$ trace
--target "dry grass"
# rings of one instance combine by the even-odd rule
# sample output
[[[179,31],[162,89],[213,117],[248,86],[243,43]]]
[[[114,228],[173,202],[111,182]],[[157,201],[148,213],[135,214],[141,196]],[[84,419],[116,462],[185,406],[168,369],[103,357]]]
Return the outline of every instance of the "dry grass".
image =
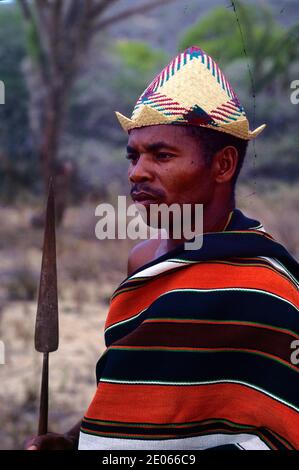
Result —
[[[60,346],[58,351],[50,355],[50,382],[51,386],[50,425],[52,429],[63,431],[80,419],[86,409],[95,390],[95,364],[104,350],[103,331],[110,295],[126,273],[127,253],[131,245],[130,241],[99,241],[95,238],[94,231],[96,220],[94,216],[94,205],[85,205],[79,208],[70,208],[63,227],[58,230],[57,239],[60,321]],[[4,449],[21,448],[25,437],[36,432],[40,373],[42,356],[34,350],[33,341],[37,290],[41,258],[43,231],[31,229],[29,222],[32,215],[32,208],[0,208],[1,219],[7,222],[0,227],[0,277],[1,281],[0,298],[0,338],[5,344],[5,365],[0,365],[0,376],[1,380],[0,397],[1,404],[0,413],[0,447]]]
[[[94,234],[95,221],[93,204],[86,204],[78,208],[70,208],[63,227],[58,230],[57,237],[60,319],[60,350],[50,355],[50,426],[53,431],[64,431],[70,427],[83,415],[95,390],[95,364],[104,349],[103,331],[110,295],[125,275],[128,250],[133,243],[125,240],[113,241],[98,241]],[[33,208],[27,207],[0,208],[2,224],[0,228],[0,339],[5,342],[6,364],[0,366],[1,387],[0,392],[1,407],[0,412],[0,448],[5,449],[21,448],[25,437],[35,433],[36,429],[41,361],[41,355],[34,350],[33,339],[36,308],[36,293],[41,259],[42,231],[31,229],[29,223]],[[256,194],[255,188],[242,186],[238,192],[238,206],[248,214],[263,221],[268,231],[285,244],[295,255],[299,256],[299,238],[297,228],[299,216],[298,189],[281,186],[267,190],[264,194]]]
[[[242,209],[247,214],[261,221],[267,231],[271,234],[280,242],[285,245],[292,255],[299,259],[299,237],[298,232],[299,210],[299,189],[297,185],[289,186],[282,184],[273,184],[264,188],[263,192],[259,187],[258,191],[255,186],[244,186],[240,187],[237,196],[238,207]]]

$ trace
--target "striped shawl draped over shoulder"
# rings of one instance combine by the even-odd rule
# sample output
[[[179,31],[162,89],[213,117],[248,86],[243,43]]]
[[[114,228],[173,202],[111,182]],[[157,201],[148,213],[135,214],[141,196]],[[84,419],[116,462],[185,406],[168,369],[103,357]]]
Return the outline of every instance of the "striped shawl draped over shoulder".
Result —
[[[299,449],[299,311],[299,297],[298,288],[299,266],[284,247],[267,234],[260,223],[247,217],[235,208],[224,231],[205,234],[202,249],[185,251],[183,245],[145,265],[122,282],[113,294],[105,326],[106,349],[97,365],[97,390],[82,423],[79,448],[102,449],[201,449],[214,448],[263,449]]]

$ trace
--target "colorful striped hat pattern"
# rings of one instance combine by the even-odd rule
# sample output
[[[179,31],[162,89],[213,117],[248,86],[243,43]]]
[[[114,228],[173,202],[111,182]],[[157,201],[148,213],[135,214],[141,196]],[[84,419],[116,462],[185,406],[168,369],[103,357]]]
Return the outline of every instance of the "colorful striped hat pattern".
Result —
[[[198,126],[210,128],[247,140],[255,138],[267,125],[262,125],[253,131],[249,130],[249,123],[244,110],[235,92],[215,61],[209,55],[199,48],[194,46],[187,49],[174,58],[150,84],[138,99],[130,119],[116,111],[117,117],[122,127],[126,131],[139,127],[162,124],[178,124]]]

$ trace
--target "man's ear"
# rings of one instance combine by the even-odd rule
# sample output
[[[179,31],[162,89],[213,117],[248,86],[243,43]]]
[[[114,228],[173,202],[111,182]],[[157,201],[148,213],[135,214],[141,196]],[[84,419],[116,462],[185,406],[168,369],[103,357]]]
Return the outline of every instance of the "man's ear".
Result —
[[[225,183],[230,181],[233,177],[235,173],[238,161],[238,152],[236,148],[232,146],[227,146],[216,153],[213,160],[214,165],[213,166],[215,177],[215,181],[219,183]]]

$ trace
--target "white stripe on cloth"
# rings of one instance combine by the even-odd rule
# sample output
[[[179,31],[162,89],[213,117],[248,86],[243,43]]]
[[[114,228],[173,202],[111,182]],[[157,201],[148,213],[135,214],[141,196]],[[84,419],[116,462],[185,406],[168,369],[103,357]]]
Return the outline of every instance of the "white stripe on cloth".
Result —
[[[176,262],[176,260],[169,259],[169,260],[164,261],[144,269],[133,275],[128,278],[127,280],[137,279],[141,277],[150,277],[155,276],[166,271],[174,269],[178,267],[183,267],[184,265],[188,265],[197,263],[197,261],[187,261],[181,260],[180,262]],[[247,230],[255,230],[265,232],[264,226],[260,225]]]
[[[130,277],[130,279],[136,279],[140,277],[149,277],[157,275],[161,273],[177,267],[182,267],[182,262],[176,263],[178,262],[172,261],[164,261],[143,270]],[[186,264],[191,264],[187,262],[186,262]]]
[[[258,436],[246,433],[229,435],[230,434],[215,434],[176,439],[156,440],[144,440],[106,437],[96,436],[80,432],[79,445],[78,450],[204,450],[230,444],[238,445],[245,450],[271,450]]]

